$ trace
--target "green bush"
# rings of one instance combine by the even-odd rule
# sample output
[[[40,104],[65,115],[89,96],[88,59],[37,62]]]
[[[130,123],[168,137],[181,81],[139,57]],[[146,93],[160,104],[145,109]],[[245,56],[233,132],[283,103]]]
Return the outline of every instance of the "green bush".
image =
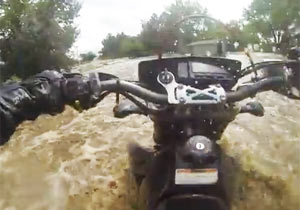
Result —
[[[133,38],[129,38],[122,40],[120,48],[120,53],[125,56],[130,57],[139,57],[147,55],[149,53],[147,53],[145,48],[141,41],[134,37]]]
[[[92,52],[90,52],[81,54],[80,53],[81,61],[86,62],[88,62],[94,60],[95,57],[96,59],[97,55],[96,54]]]
[[[0,75],[2,80],[6,79],[13,75],[22,78],[38,73],[46,69],[57,70],[64,69],[68,69],[73,62],[67,55],[75,40],[78,33],[73,21],[80,9],[80,6],[76,0],[38,0],[34,1],[28,0],[4,0],[0,6],[0,57],[5,63],[1,70]]]
[[[101,53],[101,57],[106,58],[128,57],[138,57],[142,56],[149,55],[149,53],[145,48],[143,44],[140,40],[139,37],[134,37],[123,34],[125,33],[120,33],[115,36],[108,34],[106,38],[102,41],[103,47]]]

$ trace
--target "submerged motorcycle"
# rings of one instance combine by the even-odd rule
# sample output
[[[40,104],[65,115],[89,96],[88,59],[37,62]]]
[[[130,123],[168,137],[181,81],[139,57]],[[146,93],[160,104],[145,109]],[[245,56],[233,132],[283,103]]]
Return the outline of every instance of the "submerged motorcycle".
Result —
[[[154,130],[153,139],[155,144],[153,148],[146,148],[133,143],[128,147],[130,165],[128,179],[129,190],[127,194],[132,195],[131,204],[135,209],[152,210],[230,210],[230,201],[225,189],[225,174],[221,148],[216,142],[220,139],[228,124],[233,121],[238,114],[247,113],[257,116],[264,116],[264,107],[259,102],[250,102],[242,106],[238,102],[250,97],[254,97],[258,92],[272,90],[282,93],[291,98],[300,98],[299,92],[300,88],[300,51],[296,49],[291,51],[288,61],[272,61],[256,63],[242,70],[240,61],[217,57],[209,57],[187,56],[172,58],[161,58],[140,62],[138,70],[138,82],[132,82],[124,81],[110,75],[100,73],[102,98],[113,92],[117,92],[117,104],[114,109],[114,117],[123,118],[132,114],[148,115],[154,124]],[[202,18],[203,16],[195,15],[179,21],[177,25],[190,18]],[[125,96],[128,100],[119,103],[119,94]],[[252,74],[252,78],[245,80],[241,78]]]
[[[161,210],[230,210],[230,203],[224,185],[224,173],[221,156],[222,152],[217,143],[226,127],[239,113],[248,113],[258,116],[263,116],[264,112],[263,106],[257,102],[251,102],[241,107],[237,102],[252,96],[261,91],[274,90],[285,93],[289,87],[291,75],[291,71],[299,69],[299,61],[286,62],[281,70],[282,74],[269,75],[263,78],[257,78],[236,88],[239,79],[249,73],[249,68],[242,70],[240,61],[222,58],[204,57],[179,57],[177,58],[168,58],[139,62],[139,80],[135,82],[124,81],[112,76],[100,74],[102,98],[113,92],[124,96],[129,100],[117,104],[114,110],[115,117],[122,118],[132,114],[148,115],[154,124],[154,131],[153,138],[156,145],[152,148],[145,148],[136,144],[129,144],[129,158],[130,162],[129,175],[130,189],[134,190],[134,198],[137,209]]]

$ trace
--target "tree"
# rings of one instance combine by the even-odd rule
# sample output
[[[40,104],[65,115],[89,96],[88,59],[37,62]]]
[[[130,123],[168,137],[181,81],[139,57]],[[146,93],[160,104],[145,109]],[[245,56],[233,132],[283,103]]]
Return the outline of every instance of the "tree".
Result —
[[[243,25],[241,20],[239,21],[230,21],[229,23],[225,24],[226,32],[225,30],[225,35],[232,47],[236,43],[238,43],[238,45],[234,51],[243,51],[247,46],[249,42],[250,37],[244,29],[244,25]]]
[[[118,34],[115,36],[109,33],[106,37],[102,42],[103,47],[101,52],[103,57],[109,57],[113,58],[120,57],[122,56],[120,52],[121,44],[121,42],[125,39],[129,37],[123,33]]]
[[[176,26],[176,23],[185,17],[192,15],[199,14],[205,15],[208,12],[203,8],[195,1],[186,1],[178,0],[169,6],[161,15],[153,14],[150,19],[146,22],[142,24],[142,31],[140,35],[142,41],[146,48],[157,54],[160,54],[164,52],[175,51],[178,49],[178,41],[183,46],[190,42],[194,41],[199,34],[202,29],[197,22],[193,21],[187,21],[183,23],[179,26]]]
[[[96,54],[92,52],[90,52],[86,53],[80,54],[81,60],[84,62],[88,62],[94,60],[95,57],[96,59],[97,55]]]
[[[14,75],[23,78],[37,73],[47,69],[54,69],[58,70],[62,68],[68,68],[72,60],[66,55],[74,42],[78,33],[73,21],[78,14],[80,7],[76,0],[4,0],[0,6],[0,56],[5,64],[0,73],[2,79]]]
[[[143,44],[140,40],[139,37],[127,37],[126,39],[122,40],[120,48],[120,54],[125,56],[132,57],[139,57],[147,55],[149,55],[149,54],[145,48]]]
[[[251,4],[249,8],[245,11],[244,16],[248,23],[245,27],[245,29],[251,37],[250,40],[256,43],[260,43],[261,45],[265,45],[265,47],[271,48],[271,46],[275,46],[281,50],[284,54],[290,46],[294,32],[290,30],[293,25],[300,25],[300,5],[299,0],[254,0]]]
[[[102,42],[103,47],[101,53],[102,53],[102,57],[108,57],[112,58],[121,57],[127,57],[125,56],[132,57],[137,57],[141,56],[146,55],[148,54],[142,42],[141,42],[139,37],[134,37],[126,35],[124,33],[120,33],[114,36],[112,34],[108,34],[104,40]]]
[[[141,39],[143,43],[146,47],[148,49],[153,53],[158,54],[160,54],[165,51],[172,51],[174,47],[174,37],[171,36],[171,32],[170,28],[166,27],[165,23],[162,20],[161,15],[160,17],[155,14],[153,14],[148,22],[144,23],[142,26]]]

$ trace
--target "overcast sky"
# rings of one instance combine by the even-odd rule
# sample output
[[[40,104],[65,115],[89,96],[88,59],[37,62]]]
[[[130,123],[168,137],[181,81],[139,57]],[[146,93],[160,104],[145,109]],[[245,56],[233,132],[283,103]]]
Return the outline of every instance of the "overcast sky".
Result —
[[[129,35],[135,35],[139,33],[141,29],[141,22],[148,19],[154,13],[160,14],[165,8],[167,6],[176,1],[174,0],[81,0],[82,4],[82,8],[76,22],[80,30],[80,34],[74,46],[75,53],[83,53],[89,51],[98,52],[102,47],[101,42],[106,36],[109,33],[115,34],[119,32],[123,32]],[[210,15],[225,22],[232,20],[241,18],[245,7],[248,7],[252,0],[197,0],[203,7],[207,8]]]

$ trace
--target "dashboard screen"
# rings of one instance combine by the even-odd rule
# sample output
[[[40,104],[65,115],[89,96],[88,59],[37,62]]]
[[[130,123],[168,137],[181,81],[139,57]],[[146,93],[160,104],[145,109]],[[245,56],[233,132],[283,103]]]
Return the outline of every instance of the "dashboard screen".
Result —
[[[212,65],[199,62],[191,62],[191,69],[193,73],[224,73],[224,70],[220,67],[219,67]]]
[[[178,70],[177,74],[178,72],[178,77],[181,78],[188,78],[189,73],[188,72],[188,68],[189,70],[188,66],[188,62],[182,62],[178,63]]]

